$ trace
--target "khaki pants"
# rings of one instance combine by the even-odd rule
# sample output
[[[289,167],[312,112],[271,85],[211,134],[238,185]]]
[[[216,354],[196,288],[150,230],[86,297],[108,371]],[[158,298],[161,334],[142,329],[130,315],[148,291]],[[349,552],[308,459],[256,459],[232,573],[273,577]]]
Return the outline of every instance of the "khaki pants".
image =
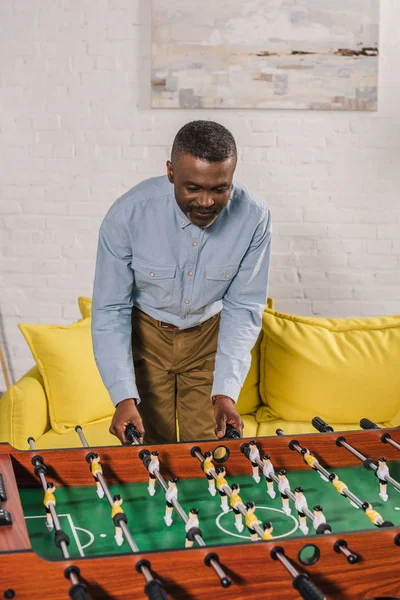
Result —
[[[214,410],[210,400],[219,326],[219,314],[198,326],[185,330],[162,328],[156,320],[134,307],[132,314],[132,344],[136,381],[141,400],[138,407],[145,429],[145,443],[177,442],[176,415],[179,423],[179,437],[181,442],[215,439],[214,426]]]

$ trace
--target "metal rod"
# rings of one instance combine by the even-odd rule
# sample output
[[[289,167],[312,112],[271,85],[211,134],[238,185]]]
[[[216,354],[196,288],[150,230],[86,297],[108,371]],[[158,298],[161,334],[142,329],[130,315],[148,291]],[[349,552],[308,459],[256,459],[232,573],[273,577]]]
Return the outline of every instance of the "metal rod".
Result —
[[[362,508],[363,502],[347,488],[347,490],[342,495],[350,500],[359,508]],[[329,481],[330,472],[325,469],[319,462],[320,461],[316,460],[311,468],[315,470],[324,476]],[[292,443],[292,445],[298,453],[302,455],[302,448],[298,444]]]
[[[352,446],[345,441],[341,440],[341,445],[343,446],[350,452],[357,457],[360,461],[365,462],[368,458],[365,456]],[[384,476],[384,480],[391,484],[395,488],[400,492],[400,483],[389,475]],[[378,467],[374,462],[370,462],[369,466],[376,474]]]
[[[397,442],[390,438],[387,438],[386,442],[390,444],[398,450],[400,450],[400,444],[397,443]]]
[[[220,579],[220,580],[227,579],[227,575],[226,574],[218,562],[212,558],[210,561],[210,565],[214,570]],[[185,512],[177,499],[173,498],[171,503],[172,503],[177,512],[180,517],[184,522],[186,524],[189,520]],[[167,491],[168,487],[163,477],[158,469],[154,469],[153,474],[156,478],[165,493]],[[195,540],[199,547],[206,547],[206,544],[203,539],[199,534],[193,536]],[[199,460],[204,460],[204,457],[200,453],[196,451],[196,455]],[[215,470],[214,472],[216,477]]]
[[[314,514],[307,508],[309,507],[303,507],[302,512],[313,522],[315,518]],[[292,491],[288,488],[285,488],[284,492],[292,501],[294,503],[296,502],[296,498]],[[269,476],[276,484],[277,485],[279,485],[279,479],[274,473],[270,473]],[[264,467],[264,466],[261,460],[257,458],[255,461],[260,468],[262,471]]]
[[[132,552],[135,553],[141,552],[135,541],[126,523],[121,521],[119,525],[122,530],[126,540]],[[97,477],[103,490],[106,497],[111,507],[113,503],[113,498],[110,491],[108,486],[102,473],[97,473]],[[78,425],[75,429],[79,437],[81,442],[84,447],[88,448],[90,447],[83,432],[81,427]],[[154,579],[150,570],[147,566],[141,566],[141,572],[145,578],[147,582],[151,582]]]
[[[82,429],[79,425],[75,427],[75,431],[76,431],[80,439],[83,446],[88,448],[89,446]]]
[[[291,563],[285,556],[284,554],[280,552],[276,552],[276,556],[278,559],[292,576],[293,578],[298,577],[299,573]]]
[[[363,462],[368,458],[354,448],[345,441],[341,441],[341,446],[343,446],[361,461]],[[371,464],[372,469],[375,466],[377,469],[376,465],[372,464]]]
[[[49,504],[49,508],[53,521],[56,531],[60,531],[61,527],[57,512],[53,504]],[[64,558],[69,560],[70,556],[68,549],[68,547],[65,541],[60,541],[60,548]],[[47,490],[47,480],[44,473],[40,472],[39,475],[43,490],[45,493]],[[32,437],[28,439],[31,450],[36,450],[35,443]],[[39,460],[35,462],[35,466],[41,463]]]

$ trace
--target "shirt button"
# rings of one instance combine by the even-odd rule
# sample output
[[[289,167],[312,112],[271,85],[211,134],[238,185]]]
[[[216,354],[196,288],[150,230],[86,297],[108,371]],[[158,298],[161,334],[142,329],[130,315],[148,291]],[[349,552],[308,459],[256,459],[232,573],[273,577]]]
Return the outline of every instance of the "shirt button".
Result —
[[[185,304],[190,304],[190,302],[187,298],[185,301]]]
[[[181,320],[185,320],[186,318],[186,316],[182,316],[181,319]]]
[[[195,247],[198,246],[198,242],[194,242],[191,244]]]
[[[226,279],[228,279],[232,276],[230,274],[226,274],[225,278],[226,276]]]
[[[184,226],[185,225],[185,221],[181,221],[181,226]]]
[[[155,273],[154,272],[150,272],[150,276],[153,277],[155,276]]]
[[[189,276],[193,276],[194,273],[191,271],[189,271],[188,274]]]

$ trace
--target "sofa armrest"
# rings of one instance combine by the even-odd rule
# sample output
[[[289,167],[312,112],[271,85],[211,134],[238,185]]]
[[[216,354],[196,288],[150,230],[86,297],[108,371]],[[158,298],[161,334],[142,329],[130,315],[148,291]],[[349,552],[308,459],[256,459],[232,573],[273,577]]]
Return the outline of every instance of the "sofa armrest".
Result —
[[[31,436],[36,439],[50,429],[49,415],[47,398],[44,390],[42,378],[36,365],[20,379],[16,384],[12,385],[0,399],[0,441],[8,442],[17,449],[25,449],[29,448],[27,438]]]

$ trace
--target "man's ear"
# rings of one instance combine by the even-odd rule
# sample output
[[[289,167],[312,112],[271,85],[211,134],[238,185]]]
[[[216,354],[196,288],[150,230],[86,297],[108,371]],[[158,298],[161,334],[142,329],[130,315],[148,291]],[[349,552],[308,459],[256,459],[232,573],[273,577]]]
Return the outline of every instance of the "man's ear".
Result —
[[[174,181],[174,175],[172,163],[169,161],[168,160],[166,164],[167,168],[167,175],[170,182],[171,183],[175,182]]]

